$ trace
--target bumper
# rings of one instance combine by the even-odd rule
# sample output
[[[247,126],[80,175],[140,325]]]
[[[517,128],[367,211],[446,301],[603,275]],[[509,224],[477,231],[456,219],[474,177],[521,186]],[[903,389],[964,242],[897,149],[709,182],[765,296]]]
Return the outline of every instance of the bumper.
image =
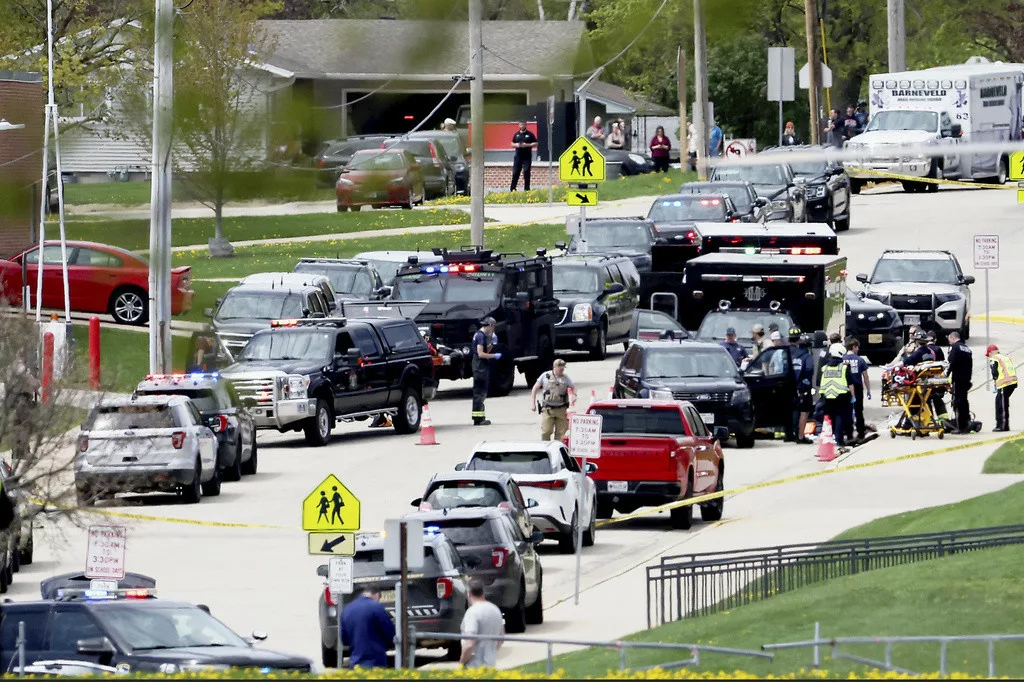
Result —
[[[678,500],[682,497],[683,492],[679,481],[666,482],[662,481],[627,481],[625,492],[609,492],[608,487],[609,481],[596,481],[598,502],[609,502],[618,510],[627,513],[641,507],[656,506]]]
[[[568,511],[557,505],[541,503],[539,506],[531,510],[531,517],[535,529],[549,536],[566,534],[572,530],[571,522],[573,509],[571,505]],[[524,488],[524,495],[530,497],[528,488]]]
[[[394,205],[405,204],[410,201],[411,189],[406,187],[371,192],[351,191],[338,190],[337,195],[337,204],[340,208],[344,206],[381,205]]]
[[[905,326],[919,325],[930,331],[947,332],[961,329],[966,323],[966,311],[963,302],[954,301],[937,306],[934,310],[897,310]]]
[[[409,611],[409,624],[419,635],[440,632],[460,632],[463,613],[455,609],[451,603],[443,603],[440,608],[412,606]],[[320,603],[320,625],[321,641],[324,646],[331,649],[338,649],[338,607]],[[443,647],[450,644],[450,640],[434,640],[424,639],[417,645],[422,648],[432,648]],[[393,621],[395,617],[394,607],[385,607]],[[344,647],[343,651],[347,654],[348,648]]]
[[[598,334],[598,322],[594,321],[585,321],[587,322],[566,323],[555,327],[555,346],[559,349],[582,350],[589,349],[596,345]]]
[[[75,471],[75,486],[79,491],[108,493],[123,492],[173,492],[180,486],[193,484],[195,476],[194,459],[187,461],[182,460],[163,466],[90,467],[84,466]],[[210,471],[207,479],[213,475]]]
[[[896,326],[890,329],[855,331],[851,334],[859,341],[861,354],[883,355],[894,358],[904,345],[903,330],[902,326]]]
[[[262,403],[251,409],[251,414],[258,429],[269,429],[286,430],[294,427],[299,422],[301,422],[314,415],[316,400],[308,399],[282,400],[275,400],[270,403]]]
[[[753,432],[753,424],[754,416],[752,406],[750,402],[743,404],[736,405],[716,403],[712,405],[695,403],[694,406],[703,417],[713,416],[713,421],[705,418],[705,423],[710,428],[716,426],[726,426],[732,434],[741,434],[748,435]]]
[[[928,177],[932,161],[926,157],[917,159],[878,159],[861,162],[844,162],[844,166],[850,174],[852,179],[860,181],[877,180],[884,180],[891,181],[892,178],[882,174],[872,174],[872,171],[880,171],[885,174],[895,174],[919,177]]]
[[[440,353],[434,357],[434,379],[457,380],[472,377],[472,364],[470,355],[461,353],[461,351],[456,351],[449,353]]]
[[[823,198],[809,201],[807,205],[807,218],[809,222],[830,222],[833,218],[831,200],[827,195]]]
[[[176,289],[172,292],[171,311],[172,316],[186,313],[191,310],[193,304],[194,292],[192,289]]]

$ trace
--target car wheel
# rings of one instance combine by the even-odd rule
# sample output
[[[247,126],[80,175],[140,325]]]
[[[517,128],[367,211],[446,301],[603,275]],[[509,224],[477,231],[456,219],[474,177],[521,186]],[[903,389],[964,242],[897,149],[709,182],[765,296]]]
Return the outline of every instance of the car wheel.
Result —
[[[504,614],[506,631],[509,634],[516,634],[523,633],[526,628],[525,589],[525,584],[521,580],[520,589],[520,594],[517,603],[510,609],[506,610]]]
[[[117,323],[140,326],[148,324],[148,299],[146,294],[140,289],[132,287],[119,289],[112,295],[109,306],[109,312]]]
[[[755,439],[753,429],[749,434],[737,433],[736,436],[736,443],[738,448],[743,449],[748,449],[754,447]]]
[[[214,465],[214,474],[208,481],[202,484],[202,495],[209,497],[215,497],[220,495],[222,484],[222,471]]]
[[[182,487],[182,495],[183,501],[187,504],[195,504],[200,502],[203,493],[201,481],[201,461],[197,459],[192,483]]]
[[[0,570],[0,593],[6,593],[10,584],[8,576],[7,568],[5,566],[4,570]]]
[[[700,505],[700,509],[701,519],[706,522],[716,522],[722,519],[724,508],[724,496]],[[722,469],[720,467],[718,475],[715,492],[720,492],[724,490],[724,477]]]
[[[588,526],[584,533],[582,540],[582,545],[585,547],[590,547],[595,544],[596,532],[596,518],[597,514],[596,509],[596,502],[593,506]]]
[[[338,652],[336,648],[331,648],[321,643],[321,652],[322,664],[324,668],[336,668],[338,663]]]
[[[1007,182],[1008,176],[1007,162],[1006,159],[1000,159],[998,163],[998,170],[997,175],[990,179],[991,182],[998,185],[1003,185]]]
[[[679,530],[687,530],[691,528],[693,515],[693,504],[689,504],[670,509],[670,517],[672,528]],[[689,499],[692,495],[692,481],[688,480],[686,492],[683,499]]]
[[[851,193],[855,195],[859,195],[863,187],[864,182],[851,179],[850,183],[850,187]]]
[[[92,506],[95,500],[90,491],[82,489],[76,489],[76,499],[78,507],[83,508],[87,508]]]
[[[525,623],[531,625],[538,625],[542,624],[544,620],[543,605],[543,574],[541,570],[538,577],[538,590],[537,597],[533,604],[527,607],[525,613]]]
[[[408,201],[402,204],[401,208],[405,210],[412,210],[414,205],[414,198],[410,190]]]
[[[571,526],[569,531],[559,535],[559,549],[562,554],[573,554],[576,552],[578,532],[578,513],[575,509],[570,522]]]
[[[602,320],[599,326],[597,339],[594,347],[590,349],[590,358],[596,360],[602,360],[606,358],[607,354],[607,324]]]
[[[31,526],[31,522],[29,522],[29,538],[25,548],[20,551],[20,564],[24,566],[31,565],[33,562],[34,546],[34,533]]]
[[[404,388],[396,417],[393,421],[396,433],[403,434],[409,434],[416,433],[420,427],[422,411],[422,402],[420,394],[415,388],[408,386]]]
[[[461,640],[450,640],[445,646],[445,651],[444,660],[450,662],[457,662],[461,659],[462,651]]]
[[[223,480],[230,482],[240,481],[242,474],[242,462],[243,450],[240,434],[235,450],[234,460],[232,465],[223,470]]]
[[[255,431],[254,430],[252,441],[250,459],[242,464],[242,475],[254,475],[257,473],[258,463],[258,449]]]
[[[970,320],[968,320],[964,326],[960,331],[961,340],[966,341],[970,338]]]
[[[847,215],[844,219],[839,219],[835,220],[835,232],[841,232],[848,231],[850,228],[850,220],[849,207]]]
[[[12,548],[10,552],[10,556],[12,573],[12,580],[13,578],[13,573],[19,572],[21,568],[21,555],[18,546],[21,540],[15,537],[12,541]]]
[[[305,440],[308,445],[319,447],[326,445],[330,440],[333,423],[333,417],[331,413],[330,407],[325,399],[319,398],[316,403],[314,415],[308,419],[304,429]]]
[[[516,366],[510,361],[502,361],[495,363],[492,373],[488,393],[488,397],[503,397],[509,395],[513,389],[515,378]]]
[[[13,584],[14,575],[13,556],[14,552],[8,550],[6,559],[7,563],[6,567],[4,571],[4,576],[8,584],[9,585]]]
[[[611,519],[614,512],[614,508],[611,502],[598,499],[596,503],[596,516],[600,519]]]

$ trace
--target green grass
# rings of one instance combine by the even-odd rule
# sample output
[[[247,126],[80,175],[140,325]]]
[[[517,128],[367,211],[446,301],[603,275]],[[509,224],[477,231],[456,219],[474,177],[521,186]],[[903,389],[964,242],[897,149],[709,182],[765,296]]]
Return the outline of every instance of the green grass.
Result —
[[[1013,440],[1000,445],[985,462],[982,473],[997,474],[1024,474],[1024,440]]]
[[[125,182],[79,183],[65,183],[64,189],[65,201],[67,205],[77,205],[98,204],[124,206],[135,206],[149,204],[151,197],[151,183],[142,181]]]
[[[135,331],[103,327],[100,336],[101,372],[101,390],[111,392],[130,393],[149,371],[149,354],[148,335],[145,328]],[[73,330],[76,343],[76,377],[69,383],[76,387],[88,387],[88,326],[75,325]],[[188,339],[184,337],[173,336],[172,341],[174,369],[183,371],[185,367],[185,357]]]
[[[469,214],[459,209],[432,209],[423,211],[386,210],[280,216],[249,216],[224,218],[224,234],[229,240],[238,241],[277,238],[287,238],[326,234],[349,233],[382,229],[396,229],[429,225],[445,225],[468,224]],[[74,220],[66,221],[68,239],[95,241],[132,250],[148,250],[150,223],[145,219],[117,220]],[[205,245],[215,232],[213,218],[190,219],[174,219],[172,229],[172,246]]]

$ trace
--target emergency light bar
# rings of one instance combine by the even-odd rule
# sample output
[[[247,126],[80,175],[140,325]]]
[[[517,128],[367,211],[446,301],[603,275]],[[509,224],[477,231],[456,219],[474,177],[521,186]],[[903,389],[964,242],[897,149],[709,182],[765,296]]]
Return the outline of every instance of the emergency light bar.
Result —
[[[139,588],[109,590],[101,589],[68,589],[62,588],[57,591],[57,600],[64,600],[78,599],[95,600],[137,599],[156,598],[155,590]]]
[[[819,247],[803,247],[781,248],[762,248],[754,246],[747,246],[743,247],[722,247],[718,250],[723,253],[742,253],[746,255],[754,255],[758,254],[769,255],[821,255],[823,250]]]
[[[206,379],[219,380],[219,373],[214,372],[212,373],[173,374],[150,374],[146,376],[146,381],[157,381],[170,380],[176,383],[183,381],[190,380],[194,382],[198,382]]]
[[[478,265],[474,264],[457,264],[424,267],[420,271],[426,274],[443,273],[460,273],[458,272],[470,273],[478,271]]]
[[[704,281],[715,281],[722,282],[727,281],[750,282],[789,282],[802,283],[806,281],[806,276],[786,275],[765,275],[767,276],[755,275],[721,274],[702,274],[700,278]]]

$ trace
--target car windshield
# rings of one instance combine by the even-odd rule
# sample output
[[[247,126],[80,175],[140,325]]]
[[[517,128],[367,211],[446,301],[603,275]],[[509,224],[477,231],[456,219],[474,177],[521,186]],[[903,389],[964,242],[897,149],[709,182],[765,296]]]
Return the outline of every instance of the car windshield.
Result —
[[[391,170],[399,170],[405,167],[400,154],[383,152],[379,150],[368,150],[358,152],[353,155],[346,168],[350,170],[374,171]]]
[[[938,113],[926,111],[896,110],[878,112],[874,114],[865,130],[866,132],[882,130],[891,131],[916,130],[931,132],[938,130]]]
[[[222,623],[201,609],[189,606],[162,606],[126,603],[115,607],[95,609],[96,616],[114,636],[122,641],[133,651],[193,647],[229,647],[250,648],[246,642]]]
[[[709,314],[704,319],[697,333],[697,338],[704,340],[725,340],[726,330],[731,327],[737,330],[737,340],[752,343],[753,339],[751,330],[754,324],[761,324],[767,332],[774,324],[782,333],[786,333],[793,326],[791,318],[785,314],[768,311],[739,311],[735,312]]]
[[[340,294],[370,295],[373,291],[373,282],[369,273],[364,267],[355,266],[321,265],[314,263],[298,263],[295,268],[295,272],[302,272],[326,275],[331,282],[335,291]]]
[[[596,271],[582,266],[553,267],[553,287],[555,292],[572,293],[596,293],[600,291],[600,282]]]
[[[190,398],[192,401],[201,412],[214,412],[221,409],[216,396],[212,390],[208,389],[189,389],[181,388],[159,389],[154,388],[137,391],[138,395],[180,395]]]
[[[82,428],[86,431],[112,431],[127,430],[173,428],[177,426],[172,409],[167,405],[121,405],[119,406],[98,406],[92,410]]]
[[[352,569],[354,579],[382,578],[391,573],[397,573],[397,570],[388,571],[384,566],[384,549],[379,549],[358,551],[354,557]],[[415,572],[431,575],[439,575],[442,571],[431,546],[427,545],[423,547],[424,556],[424,566]]]
[[[820,176],[824,175],[827,169],[827,163],[824,161],[805,161],[791,164],[794,174],[809,176]]]
[[[257,293],[236,291],[228,293],[223,302],[217,311],[215,319],[222,321],[236,319],[270,320],[299,318],[303,317],[303,299],[301,295],[280,291],[276,292],[266,291]]]
[[[649,246],[651,242],[649,233],[644,224],[636,223],[624,223],[616,224],[587,224],[584,230],[584,239],[590,247],[645,246]]]
[[[957,284],[956,269],[951,259],[883,258],[877,264],[871,280],[872,284],[887,282],[940,283],[947,284]]]
[[[589,415],[595,413],[602,416],[602,436],[617,434],[652,434],[676,436],[685,436],[682,418],[677,409],[655,409],[639,407],[619,407],[615,408],[600,408],[588,411]]]
[[[434,483],[430,487],[427,495],[423,501],[428,503],[435,509],[463,507],[495,507],[506,500],[498,484],[491,481],[467,480],[454,480]]]
[[[457,546],[476,545],[489,545],[498,544],[502,541],[496,535],[489,519],[454,519],[425,522],[425,528],[435,528],[446,535],[453,545]]]
[[[707,221],[723,221],[726,216],[726,206],[722,199],[705,197],[696,195],[689,197],[684,197],[665,200],[657,200],[652,204],[647,219],[656,222]]]
[[[668,350],[652,350],[647,356],[645,363],[646,378],[731,378],[736,376],[736,364],[724,349],[693,351],[685,350],[681,347]]]
[[[782,166],[774,165],[740,166],[726,165],[715,167],[712,172],[711,180],[744,180],[756,185],[785,185],[789,183]]]
[[[637,326],[639,331],[655,330],[660,332],[669,329],[678,331],[683,329],[682,325],[667,315],[655,311],[643,310],[638,310]]]
[[[708,186],[703,186],[692,188],[683,187],[681,191],[690,191],[697,194],[724,194],[728,196],[739,211],[744,212],[751,210],[752,206],[752,199],[746,187],[737,185],[727,185],[723,183],[722,185]]]
[[[535,451],[531,452],[507,452],[496,453],[482,452],[475,453],[466,468],[470,470],[480,470],[501,471],[513,474],[550,474],[554,472],[548,453]]]
[[[472,274],[452,274],[426,273],[404,275],[396,279],[393,297],[397,300],[427,300],[433,303],[463,303],[495,300],[498,292],[498,273],[483,272]]]
[[[241,362],[303,360],[324,362],[328,360],[331,349],[331,334],[321,331],[304,330],[300,331],[280,331],[258,334],[252,337],[237,358]]]

